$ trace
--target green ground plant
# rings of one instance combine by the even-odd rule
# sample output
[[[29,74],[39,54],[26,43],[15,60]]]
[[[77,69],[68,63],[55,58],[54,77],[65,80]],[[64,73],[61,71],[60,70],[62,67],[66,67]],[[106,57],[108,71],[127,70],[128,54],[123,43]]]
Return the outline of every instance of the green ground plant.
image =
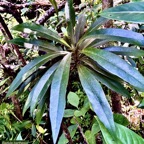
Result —
[[[133,45],[142,46],[144,45],[144,38],[142,34],[128,30],[113,28],[108,28],[104,29],[101,27],[107,20],[106,18],[100,17],[93,22],[90,27],[86,27],[86,20],[85,13],[79,14],[77,20],[74,10],[72,0],[68,0],[65,7],[65,17],[67,24],[66,28],[63,28],[63,34],[61,38],[59,33],[42,26],[32,23],[23,23],[14,27],[13,30],[26,33],[31,36],[28,38],[16,38],[10,41],[12,43],[24,46],[30,44],[38,47],[45,52],[45,54],[36,58],[23,67],[12,83],[8,91],[7,96],[11,96],[14,92],[19,94],[29,88],[27,85],[32,82],[33,87],[29,94],[23,109],[23,116],[30,107],[30,114],[32,118],[36,120],[37,125],[39,125],[45,109],[45,104],[49,100],[48,110],[50,117],[52,131],[53,143],[55,144],[57,141],[60,128],[65,111],[66,105],[66,97],[68,93],[70,79],[72,79],[74,75],[78,78],[87,96],[87,101],[89,101],[92,109],[97,115],[95,119],[102,133],[104,142],[110,144],[136,144],[134,143],[143,144],[144,140],[139,136],[121,124],[117,124],[114,120],[113,114],[110,106],[102,88],[102,84],[126,97],[130,99],[130,95],[123,85],[127,83],[131,85],[139,91],[144,91],[144,78],[131,63],[125,60],[124,57],[134,56],[135,57],[139,57],[144,55],[144,51],[136,48],[111,45],[107,46],[105,45],[109,42],[119,41],[125,43],[129,43]],[[73,104],[76,107],[78,107],[78,102]],[[87,131],[87,135],[91,135],[91,133]],[[75,93],[71,96],[76,98]],[[96,135],[95,131],[92,135]],[[76,130],[76,125],[73,126]],[[67,100],[71,103],[70,99]]]

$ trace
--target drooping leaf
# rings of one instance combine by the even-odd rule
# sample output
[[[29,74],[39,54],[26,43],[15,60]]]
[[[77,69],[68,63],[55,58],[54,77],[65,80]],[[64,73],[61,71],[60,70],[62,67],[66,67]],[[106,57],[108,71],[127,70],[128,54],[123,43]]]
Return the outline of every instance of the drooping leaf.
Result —
[[[84,40],[88,38],[94,38],[106,40],[111,41],[117,41],[129,43],[142,46],[144,45],[144,39],[143,35],[136,32],[130,31],[131,30],[118,29],[112,28],[108,28],[106,29],[102,29],[94,31],[91,32],[84,36],[83,36],[79,42],[80,43]]]
[[[50,53],[43,56],[37,57],[37,58],[33,60],[28,64],[24,67],[22,69],[18,74],[12,83],[8,91],[7,96],[11,96],[9,95],[16,90],[21,84],[24,81],[32,74],[42,65],[56,57],[61,56],[59,55],[64,55],[64,52],[60,52],[58,53]]]
[[[64,112],[64,117],[66,118],[75,116],[74,115],[75,110],[71,109],[66,109]]]
[[[95,78],[95,76],[91,73],[89,69],[88,69],[84,66],[80,65],[78,68],[78,72],[80,80],[84,90],[86,93],[94,111],[102,122],[111,133],[114,133],[115,131],[115,126],[113,118],[113,115],[110,107],[108,102],[102,89],[99,83],[98,82]]]
[[[102,50],[100,49],[90,48],[86,48],[81,52],[86,55],[95,61],[105,69],[115,75],[121,78],[132,85],[136,88],[141,91],[144,91],[144,77],[134,68],[125,61],[118,56],[114,54],[107,51]]]
[[[13,30],[22,31],[26,33],[32,33],[30,32],[35,31],[36,33],[36,35],[41,36],[45,38],[53,41],[53,40],[62,44],[64,44],[64,45],[69,47],[69,45],[65,42],[67,41],[65,41],[55,32],[51,30],[46,28],[46,27],[32,23],[23,23],[18,25],[14,27],[13,26]]]
[[[123,83],[123,80],[118,77],[115,75],[114,75],[107,71],[104,71],[106,70],[97,63],[91,59],[90,58],[88,59],[87,57],[85,58],[80,59],[89,67],[90,67],[96,72],[100,73],[100,74],[105,76],[103,77],[107,77],[113,80],[114,81],[116,81],[120,83]]]
[[[40,48],[41,49],[45,51],[49,50],[54,51],[58,51],[62,50],[58,47],[57,47],[50,43],[45,40],[35,39],[30,39],[20,38],[16,38],[9,41],[10,42],[14,44],[15,44],[28,48],[32,48],[33,44],[35,46],[39,46]]]
[[[140,23],[144,23],[144,16],[143,18],[144,12],[144,2],[137,2],[133,3],[129,3],[121,5],[111,8],[105,10],[100,14],[103,18],[104,17],[111,19],[117,20],[121,20],[129,22]]]
[[[121,95],[126,97],[129,98],[131,97],[128,91],[124,88],[122,84],[116,81],[114,81],[114,80],[107,77],[98,73],[94,73],[95,78],[103,84],[105,85],[112,90],[121,94]]]
[[[51,86],[50,97],[50,118],[52,130],[52,135],[54,144],[55,144],[57,139],[60,128],[61,123],[64,115],[64,111],[66,102],[66,97],[65,99],[67,84],[68,84],[69,74],[71,59],[71,53],[68,53],[62,60],[59,65],[57,69],[54,74]]]
[[[141,57],[139,56],[144,56],[144,51],[142,50],[136,49],[138,48],[127,47],[113,46],[111,47],[104,48],[104,50],[109,51],[116,54],[121,55],[132,56]]]
[[[23,109],[23,115],[25,112],[29,107],[30,105],[30,111],[31,115],[32,115],[37,103],[38,103],[39,97],[43,97],[45,94],[47,90],[51,83],[51,79],[50,79],[52,75],[56,69],[59,63],[54,64],[51,68],[49,68],[46,72],[41,78],[31,91],[28,96],[27,100]]]

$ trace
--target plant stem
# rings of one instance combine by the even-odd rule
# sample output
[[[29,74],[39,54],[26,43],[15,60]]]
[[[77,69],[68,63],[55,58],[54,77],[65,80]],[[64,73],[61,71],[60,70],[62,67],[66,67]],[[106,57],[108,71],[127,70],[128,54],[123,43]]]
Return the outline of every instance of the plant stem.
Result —
[[[6,33],[9,39],[9,40],[13,39],[13,38],[6,24],[1,15],[0,16],[0,21],[1,25]],[[13,49],[15,50],[17,55],[18,55],[18,57],[21,61],[24,67],[26,64],[26,62],[21,53],[19,50],[19,47],[17,45],[11,44]]]
[[[63,122],[61,126],[62,128],[66,138],[68,139],[69,143],[69,144],[73,144],[73,142],[70,135],[69,130],[68,130],[66,125],[65,125]]]

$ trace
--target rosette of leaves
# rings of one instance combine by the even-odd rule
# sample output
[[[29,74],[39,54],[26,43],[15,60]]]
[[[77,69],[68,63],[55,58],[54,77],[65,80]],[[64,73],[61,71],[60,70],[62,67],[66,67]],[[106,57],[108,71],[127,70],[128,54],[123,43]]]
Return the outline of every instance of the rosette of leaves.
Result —
[[[16,90],[24,89],[25,86],[33,80],[32,77],[41,70],[40,67],[44,65],[46,70],[46,71],[42,76],[38,75],[40,78],[29,93],[27,100],[23,109],[23,115],[29,107],[30,109],[30,113],[34,118],[34,110],[36,109],[40,110],[37,122],[41,120],[44,105],[46,102],[46,98],[49,97],[50,101],[49,108],[49,112],[52,130],[53,142],[56,143],[58,136],[66,105],[66,96],[69,78],[73,72],[73,70],[78,73],[81,84],[91,104],[94,111],[105,129],[105,132],[102,128],[103,133],[108,132],[111,137],[111,143],[122,143],[116,133],[118,125],[115,125],[112,111],[103,91],[101,84],[105,85],[109,88],[124,96],[129,98],[130,96],[129,92],[124,88],[123,83],[124,81],[140,91],[144,91],[144,78],[132,64],[124,59],[122,58],[125,56],[133,56],[138,57],[144,55],[144,51],[134,48],[118,46],[100,47],[109,42],[119,41],[124,43],[128,43],[139,46],[144,46],[144,39],[143,35],[132,31],[122,29],[112,28],[101,29],[101,25],[105,23],[107,19],[101,17],[95,20],[89,28],[85,32],[86,21],[85,14],[79,14],[77,21],[75,18],[75,12],[73,6],[72,0],[68,0],[65,7],[65,12],[67,24],[67,30],[63,37],[60,37],[59,34],[45,27],[32,23],[24,23],[16,26],[12,29],[22,32],[24,32],[28,29],[35,34],[38,38],[28,39],[18,38],[11,40],[12,43],[25,46],[27,43],[38,46],[38,47],[46,52],[46,54],[36,58],[23,67],[12,83],[7,94],[8,97]],[[125,143],[129,143],[134,144],[133,137],[129,139],[125,139]],[[143,138],[137,137],[136,141],[143,143]],[[124,129],[118,132],[124,132]],[[50,89],[49,93],[46,92]]]

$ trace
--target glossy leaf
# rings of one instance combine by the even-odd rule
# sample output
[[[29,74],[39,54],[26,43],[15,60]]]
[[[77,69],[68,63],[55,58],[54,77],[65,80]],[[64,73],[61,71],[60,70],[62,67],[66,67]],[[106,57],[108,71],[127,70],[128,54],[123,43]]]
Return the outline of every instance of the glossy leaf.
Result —
[[[122,144],[143,144],[144,143],[144,139],[139,136],[139,135],[135,133],[131,130],[119,124],[116,124],[116,127],[117,131],[116,129],[117,136],[119,139],[120,141],[121,139]]]
[[[91,73],[89,69],[88,69],[84,66],[79,66],[78,68],[78,72],[81,83],[83,88],[86,93],[94,111],[102,122],[111,133],[114,133],[115,131],[115,126],[113,118],[113,115],[110,107],[108,102],[102,89],[100,85],[97,80],[96,80],[94,75]]]
[[[144,51],[142,50],[136,49],[138,48],[127,47],[114,46],[110,47],[104,48],[104,50],[109,51],[118,55],[134,56],[138,57],[143,56],[144,56]]]
[[[22,31],[26,33],[31,33],[32,31],[36,31],[36,34],[39,36],[45,37],[45,38],[53,41],[54,39],[57,43],[58,42],[62,44],[64,44],[64,45],[69,47],[69,45],[55,32],[51,30],[46,28],[46,27],[32,23],[23,23],[18,25],[14,27],[13,26],[13,30]]]
[[[25,112],[29,107],[30,105],[30,111],[31,115],[32,115],[37,103],[38,103],[39,97],[43,97],[45,94],[47,90],[51,83],[51,79],[50,79],[52,75],[56,69],[59,63],[54,64],[51,68],[49,68],[46,72],[41,78],[31,91],[28,96],[27,100],[23,109],[23,115]]]
[[[115,122],[124,126],[128,126],[130,123],[126,117],[121,114],[117,113],[115,113],[114,116],[114,120]]]
[[[41,72],[41,70],[37,71],[27,78],[21,85],[18,91],[17,96],[19,96],[25,91],[29,88],[31,82],[33,81],[40,76]],[[28,87],[28,85],[29,85],[29,86]]]
[[[68,26],[68,33],[72,43],[74,44],[74,40],[75,42],[74,37],[74,33],[75,19],[75,11],[73,5],[73,0],[67,0],[66,4],[65,5],[65,16]]]
[[[131,97],[128,91],[124,88],[122,84],[116,81],[114,81],[114,80],[107,77],[98,73],[94,73],[95,78],[103,84],[105,85],[112,90],[122,95],[123,96],[128,97],[126,98],[130,98]]]
[[[64,52],[59,52],[61,53],[50,53],[43,56],[37,57],[37,58],[33,60],[28,64],[24,67],[23,67],[14,80],[11,85],[8,91],[7,96],[8,96],[13,92],[20,86],[23,81],[24,81],[32,74],[42,65],[56,57],[61,56],[59,55],[64,55]]]
[[[121,20],[129,22],[140,23],[144,23],[144,16],[143,18],[144,12],[144,2],[136,2],[134,3],[129,3],[121,5],[111,8],[104,10],[101,14],[101,16],[111,19],[117,20]]]
[[[102,50],[93,48],[87,48],[83,50],[82,53],[86,55],[95,61],[100,65],[106,70],[117,76],[121,78],[132,85],[136,88],[141,91],[144,91],[144,77],[134,68],[125,61],[118,56],[114,54],[107,51]]]
[[[82,35],[83,35],[85,26],[86,24],[86,19],[84,14],[80,14],[78,18],[78,20],[76,24],[75,32],[75,36],[76,42],[76,44]]]
[[[59,65],[57,69],[54,74],[51,86],[50,95],[50,118],[52,130],[52,135],[54,144],[55,144],[57,139],[60,128],[61,123],[64,115],[64,111],[66,103],[66,97],[65,99],[67,84],[68,84],[69,74],[71,59],[71,53],[68,53],[62,60]]]
[[[79,42],[80,43],[84,40],[88,38],[94,38],[106,40],[111,41],[118,41],[122,42],[129,43],[142,46],[144,45],[144,39],[143,35],[136,32],[130,31],[131,30],[118,29],[112,28],[108,28],[106,29],[102,29],[94,31],[91,32],[84,36],[83,36]]]
[[[101,122],[97,119],[99,123],[101,131],[102,131],[102,134],[106,143],[107,144],[142,144],[144,143],[144,139],[143,139],[138,135],[131,130],[126,127],[116,123],[116,129],[117,141],[115,141],[113,140],[111,135],[110,134]]]

